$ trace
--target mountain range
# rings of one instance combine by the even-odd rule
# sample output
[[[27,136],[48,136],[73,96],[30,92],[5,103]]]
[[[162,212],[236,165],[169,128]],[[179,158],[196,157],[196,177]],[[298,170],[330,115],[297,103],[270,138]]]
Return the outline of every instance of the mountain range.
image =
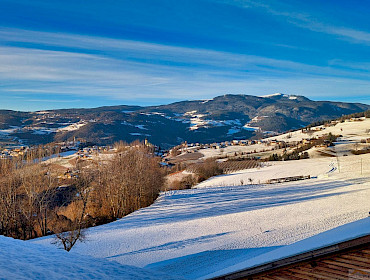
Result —
[[[281,94],[277,93],[260,97],[248,95],[235,95],[229,94],[206,100],[182,101],[166,105],[142,107],[138,106],[111,106],[87,109],[65,109],[31,112],[0,110],[0,143],[41,144],[56,141],[62,141],[80,138],[98,144],[109,144],[121,140],[129,142],[147,138],[151,143],[165,147],[176,145],[184,141],[191,142],[215,142],[236,139],[244,139],[296,129],[318,121],[333,119],[345,115],[370,110],[370,105],[365,104],[324,101],[314,101],[302,96]]]

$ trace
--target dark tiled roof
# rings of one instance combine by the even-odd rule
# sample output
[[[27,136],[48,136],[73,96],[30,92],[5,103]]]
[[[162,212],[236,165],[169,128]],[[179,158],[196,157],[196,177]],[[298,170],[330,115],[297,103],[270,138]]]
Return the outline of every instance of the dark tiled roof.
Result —
[[[311,251],[250,268],[214,278],[214,280],[226,280],[243,279],[250,280],[273,279],[278,280],[287,279],[300,280],[323,279],[370,279],[370,234],[356,239],[346,241]]]

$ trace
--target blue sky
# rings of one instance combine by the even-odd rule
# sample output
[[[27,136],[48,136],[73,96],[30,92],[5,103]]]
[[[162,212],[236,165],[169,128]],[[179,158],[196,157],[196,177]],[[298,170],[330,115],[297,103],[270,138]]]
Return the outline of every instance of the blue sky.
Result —
[[[263,95],[279,92],[290,94],[303,95],[314,100],[325,100],[370,103],[370,24],[368,18],[370,1],[320,0],[303,1],[291,0],[262,1],[252,0],[157,0],[86,1],[74,0],[55,1],[51,0],[0,0],[0,109],[27,110],[80,107],[89,107],[124,104],[149,105],[164,104],[181,100],[204,99],[228,93],[240,94]]]

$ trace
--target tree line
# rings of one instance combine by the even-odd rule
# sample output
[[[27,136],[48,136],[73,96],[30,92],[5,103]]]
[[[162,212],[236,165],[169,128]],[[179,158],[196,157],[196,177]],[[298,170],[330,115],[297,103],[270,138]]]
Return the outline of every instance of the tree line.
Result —
[[[164,181],[164,171],[160,168],[159,161],[148,148],[142,144],[125,146],[107,160],[95,160],[88,165],[82,161],[78,161],[74,167],[77,175],[69,180],[67,184],[62,185],[58,173],[53,165],[18,159],[6,159],[0,160],[0,234],[24,240],[52,234],[56,234],[58,242],[62,244],[66,250],[70,249],[78,239],[82,238],[82,229],[115,220],[143,207],[150,205],[157,197]]]

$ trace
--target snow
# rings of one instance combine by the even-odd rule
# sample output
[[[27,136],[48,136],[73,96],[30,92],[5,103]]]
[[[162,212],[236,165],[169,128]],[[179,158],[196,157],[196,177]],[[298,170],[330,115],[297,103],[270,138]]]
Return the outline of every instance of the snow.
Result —
[[[294,95],[290,95],[279,93],[275,93],[273,94],[261,96],[259,97],[267,98],[279,96],[285,97],[291,100],[295,100],[299,97]]]
[[[295,131],[290,133],[286,133],[281,135],[268,138],[266,140],[276,139],[281,140],[288,142],[299,141],[303,139],[309,139],[313,137],[319,137],[329,133],[336,135],[342,135],[345,139],[349,141],[365,139],[370,137],[370,133],[366,131],[370,128],[370,118],[367,118],[360,121],[346,121],[342,123],[339,123],[334,126],[329,127],[319,126],[315,128],[323,130],[316,130],[318,131],[312,130],[311,134],[304,133],[300,130]]]
[[[152,136],[150,134],[136,133],[129,133],[130,135],[135,136]]]
[[[236,120],[226,120],[222,121],[223,124],[230,125],[237,125],[241,126],[241,123],[239,119],[234,119]]]
[[[0,130],[0,134],[4,134],[7,135],[11,134],[15,132],[19,129],[21,128],[17,126],[10,126],[10,128],[6,129],[4,129]]]
[[[98,279],[122,279],[128,280],[145,279],[149,280],[164,279],[176,279],[167,275],[149,270],[119,264],[115,262],[84,256],[58,249],[56,247],[52,248],[6,237],[0,235],[0,246],[2,253],[0,256],[0,278],[5,280],[10,279]]]
[[[240,129],[236,127],[233,127],[229,129],[227,133],[229,135],[230,135],[240,132]]]
[[[124,121],[120,123],[122,124],[121,125],[133,126],[133,124],[126,122],[128,121]]]
[[[175,119],[176,121],[180,121],[184,123],[190,123],[189,131],[190,130],[196,130],[202,127],[207,128],[211,126],[223,126],[227,125],[232,126],[232,125],[237,126],[241,126],[241,123],[239,119],[227,120],[215,120],[205,119],[206,115],[197,113],[197,111],[190,111],[183,114],[183,116],[187,119]],[[240,129],[236,126],[235,129],[239,129],[240,132]],[[229,131],[230,133],[227,134],[234,134]]]
[[[364,236],[370,235],[370,217],[368,217],[363,219],[341,226],[295,243],[287,246],[282,247],[248,260],[231,266],[206,276],[206,278],[209,278],[226,274],[245,269],[286,258],[296,255],[315,250],[339,243]]]
[[[78,157],[78,153],[76,151],[72,150],[70,151],[68,151],[57,154],[55,154],[49,157],[45,157],[40,161],[44,161],[44,163],[49,164],[57,164],[66,168],[73,168],[74,166],[70,161],[71,159],[75,159]]]
[[[74,123],[64,127],[62,127],[56,130],[57,132],[70,131],[74,131],[79,129],[87,124],[86,122],[80,122],[78,123]]]
[[[217,176],[211,178],[197,185],[196,188],[214,187],[215,186],[240,185],[240,181],[248,182],[250,177],[254,183],[267,183],[267,181],[271,179],[295,176],[305,176],[309,175],[312,177],[327,177],[334,166],[337,171],[337,162],[332,159],[334,158],[321,158],[319,159],[306,159],[298,161],[285,161],[287,162],[278,161],[265,163],[263,168],[258,168],[243,170],[229,174]]]
[[[72,252],[122,264],[152,269],[158,273],[165,272],[174,276],[189,279],[204,279],[225,274],[325,246],[369,233],[370,218],[366,218],[369,211],[370,183],[370,154],[355,156],[348,152],[358,141],[369,138],[370,118],[362,121],[349,121],[314,132],[310,136],[300,131],[269,138],[287,141],[296,141],[329,133],[343,135],[336,145],[324,151],[339,157],[314,157],[300,161],[270,162],[264,163],[262,167],[240,171],[211,178],[188,190],[163,192],[153,205],[135,212],[117,221],[89,229],[87,243],[78,243]],[[200,149],[205,158],[242,152],[260,151],[274,148],[261,144],[246,146],[229,146],[222,149]],[[309,174],[312,179],[278,184],[265,184],[271,179]],[[28,242],[51,246],[52,237],[45,237]],[[312,148],[310,155],[315,153],[321,148]],[[195,120],[199,116],[194,112],[190,112]]]
[[[52,156],[44,157],[40,160],[44,162],[47,164],[51,163],[55,163],[60,160],[63,159],[71,159],[76,157],[77,155],[77,151],[75,150],[69,150],[71,151],[67,151],[56,154],[50,155]]]
[[[191,111],[189,111],[184,113],[183,115],[186,116],[193,116],[198,112],[195,110]]]
[[[33,134],[40,135],[44,135],[48,134],[53,133],[57,130],[53,128],[39,127],[33,127],[29,129],[34,131],[31,133]]]
[[[260,130],[260,127],[251,127],[249,123],[248,123],[244,125],[243,128],[244,129],[249,131],[253,131]]]
[[[281,162],[258,169],[248,170],[213,178],[199,185],[195,189],[163,192],[153,205],[135,212],[117,221],[89,229],[87,242],[77,244],[73,251],[80,254],[116,261],[122,264],[148,268],[188,279],[205,279],[210,275],[223,274],[227,268],[239,263],[238,268],[244,268],[247,261],[274,250],[348,223],[367,217],[369,210],[368,199],[370,195],[370,164],[361,174],[356,163],[361,158],[364,163],[370,162],[370,155],[344,157],[349,164],[341,170],[328,173],[332,167],[332,158]],[[318,178],[281,184],[255,184],[269,178],[302,175],[307,174],[318,175]],[[51,237],[44,237],[30,242],[39,243],[50,246]],[[253,178],[253,184],[249,183],[248,178]]]
[[[204,149],[200,149],[199,152],[203,154],[204,158],[208,158],[213,157],[229,155],[232,156],[236,153],[234,152],[241,153],[248,153],[255,152],[253,151],[259,152],[270,150],[274,147],[271,146],[269,147],[263,144],[253,144],[255,145],[241,146],[237,146],[239,145],[233,146],[228,146],[221,149],[216,149],[210,148]]]
[[[136,128],[143,130],[148,130],[147,127],[146,129],[144,125],[135,125]]]
[[[196,130],[202,126],[205,126],[209,123],[207,122],[209,121],[201,119],[206,115],[202,114],[196,114],[195,115],[196,111],[192,111],[184,114],[184,116],[191,116],[190,121],[190,125],[189,129],[192,130]]]
[[[266,98],[278,96],[283,96],[283,94],[281,93],[274,93],[274,94],[259,96],[265,98]]]
[[[252,131],[260,130],[260,127],[254,126],[253,125],[254,123],[258,123],[261,120],[265,118],[268,118],[268,116],[256,116],[253,118],[243,126],[243,129],[247,130]]]
[[[35,130],[33,133],[33,134],[38,135],[43,135],[50,134],[46,131],[42,130]]]

